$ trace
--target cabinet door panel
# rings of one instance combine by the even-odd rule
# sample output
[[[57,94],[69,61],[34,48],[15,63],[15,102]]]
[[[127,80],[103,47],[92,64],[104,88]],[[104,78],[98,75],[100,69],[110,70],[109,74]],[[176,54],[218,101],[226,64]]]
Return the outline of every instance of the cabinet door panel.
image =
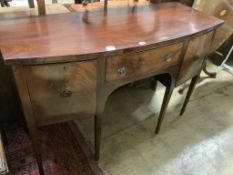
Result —
[[[179,84],[183,83],[188,80],[197,75],[202,67],[203,61],[205,57],[208,53],[212,38],[213,34],[213,32],[212,32],[207,33],[207,34],[193,38],[190,40],[181,66],[177,84]]]

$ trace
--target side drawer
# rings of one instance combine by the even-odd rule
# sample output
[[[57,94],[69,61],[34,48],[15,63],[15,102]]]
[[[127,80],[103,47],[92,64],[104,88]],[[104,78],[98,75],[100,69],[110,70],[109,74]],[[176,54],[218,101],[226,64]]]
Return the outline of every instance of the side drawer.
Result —
[[[53,121],[64,121],[69,119],[73,117],[90,115],[95,113],[96,109],[96,60],[94,61],[74,62],[70,63],[54,64],[45,65],[27,66],[24,68],[30,96],[34,114],[36,118],[40,125],[49,123],[53,123]]]
[[[162,47],[149,50],[122,55],[107,58],[106,79],[108,81],[110,81],[124,79],[155,72],[167,68],[167,67],[179,64],[180,56],[181,51],[183,46],[183,43],[178,43],[171,45]]]
[[[205,57],[208,53],[210,44],[211,44],[211,40],[213,35],[213,32],[210,32],[204,35],[195,37],[190,40],[181,66],[178,78],[177,85],[181,84],[197,75],[202,67],[203,61]]]

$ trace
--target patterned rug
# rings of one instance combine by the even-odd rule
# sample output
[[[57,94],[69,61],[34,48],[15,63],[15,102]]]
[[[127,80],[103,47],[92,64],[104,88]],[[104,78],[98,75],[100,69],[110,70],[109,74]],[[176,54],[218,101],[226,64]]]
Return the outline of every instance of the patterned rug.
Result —
[[[74,124],[68,123],[59,124],[47,126],[41,129],[41,145],[42,155],[44,170],[46,175],[99,175],[99,174],[103,175],[103,173],[94,160],[89,150],[87,150],[88,146],[86,146],[84,140],[81,135],[79,130],[77,128],[74,135]],[[6,140],[6,151],[8,162],[10,169],[11,173],[15,175],[39,175],[37,164],[34,156],[33,151],[30,140],[25,129],[25,127],[22,123],[18,123],[4,129]]]

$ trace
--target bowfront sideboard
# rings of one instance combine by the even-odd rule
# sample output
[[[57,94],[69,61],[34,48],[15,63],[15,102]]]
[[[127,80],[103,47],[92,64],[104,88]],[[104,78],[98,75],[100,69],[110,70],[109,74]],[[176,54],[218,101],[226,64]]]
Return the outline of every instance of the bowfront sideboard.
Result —
[[[188,80],[192,79],[181,113],[183,113],[193,90],[199,74],[202,68],[205,56],[209,51],[216,29],[224,22],[216,18],[203,14],[179,3],[147,4],[130,7],[111,8],[106,12],[98,10],[80,12],[69,14],[65,14],[0,21],[0,48],[5,64],[11,65],[21,102],[24,115],[38,160],[41,174],[43,172],[39,144],[38,128],[45,125],[77,119],[83,117],[95,116],[95,159],[99,160],[99,155],[101,136],[101,116],[104,110],[105,104],[110,94],[118,88],[128,83],[150,77],[155,77],[165,85],[166,89],[155,132],[158,133],[174,88]]]

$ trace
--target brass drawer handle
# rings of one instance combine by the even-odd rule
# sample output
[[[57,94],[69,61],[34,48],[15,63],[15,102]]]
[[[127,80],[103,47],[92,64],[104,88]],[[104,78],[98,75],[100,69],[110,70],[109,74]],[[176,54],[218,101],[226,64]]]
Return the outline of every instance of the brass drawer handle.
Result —
[[[123,67],[118,68],[117,71],[118,75],[123,76],[127,75],[126,74],[126,67],[123,66]]]
[[[63,89],[60,93],[60,96],[63,97],[68,97],[72,96],[72,91],[71,91],[67,89],[64,90]]]
[[[171,62],[172,61],[172,57],[174,54],[175,53],[171,52],[167,54],[161,59],[167,62]]]
[[[179,48],[178,50],[172,51],[166,54],[162,57],[162,60],[166,61],[168,63],[172,61],[172,57],[176,55],[176,52],[177,54],[180,50]]]

